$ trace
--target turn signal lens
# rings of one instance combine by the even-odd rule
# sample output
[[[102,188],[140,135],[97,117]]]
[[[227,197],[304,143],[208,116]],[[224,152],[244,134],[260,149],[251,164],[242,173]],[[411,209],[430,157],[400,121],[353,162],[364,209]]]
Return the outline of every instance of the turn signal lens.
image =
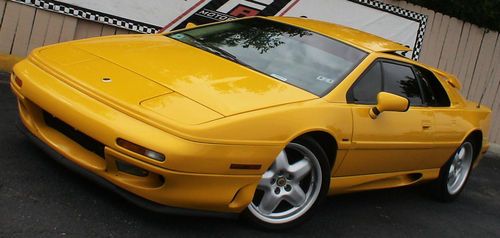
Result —
[[[165,156],[162,154],[152,150],[146,148],[136,144],[120,138],[119,137],[116,141],[118,145],[135,153],[145,156],[154,160],[162,162],[165,161]]]
[[[15,83],[20,87],[22,87],[23,84],[22,80],[15,75],[13,74],[11,74],[11,78],[13,78]]]

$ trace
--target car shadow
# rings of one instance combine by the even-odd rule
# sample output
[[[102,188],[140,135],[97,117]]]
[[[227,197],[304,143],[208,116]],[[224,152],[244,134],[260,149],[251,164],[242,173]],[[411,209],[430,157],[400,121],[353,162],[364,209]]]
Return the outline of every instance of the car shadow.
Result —
[[[438,203],[431,200],[425,186],[408,187],[364,192],[332,196],[327,198],[309,220],[304,224],[295,228],[277,232],[272,232],[258,229],[242,219],[175,215],[154,212],[134,205],[117,194],[105,189],[81,176],[70,171],[47,156],[43,151],[32,145],[27,140],[22,143],[31,150],[36,150],[37,158],[49,174],[55,173],[64,180],[65,186],[71,187],[75,192],[64,197],[74,210],[79,210],[87,205],[81,199],[82,195],[93,202],[86,212],[92,213],[93,220],[107,223],[116,220],[126,220],[134,224],[138,224],[152,234],[170,233],[186,235],[193,235],[203,233],[209,236],[232,236],[236,234],[246,237],[261,236],[319,236],[326,233],[339,236],[351,234],[353,229],[365,226],[382,225],[391,221],[391,216],[395,209],[410,210],[418,206],[425,206]],[[108,216],[114,214],[113,218]]]

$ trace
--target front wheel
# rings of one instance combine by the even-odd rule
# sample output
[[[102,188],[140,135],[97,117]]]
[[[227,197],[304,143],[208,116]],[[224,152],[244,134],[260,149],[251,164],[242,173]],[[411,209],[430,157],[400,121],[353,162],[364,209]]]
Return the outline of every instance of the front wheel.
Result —
[[[305,138],[289,143],[284,150],[279,153],[273,164],[263,175],[255,193],[253,201],[248,207],[244,214],[250,221],[264,228],[271,229],[280,229],[296,225],[304,221],[318,205],[321,200],[326,196],[329,187],[330,171],[328,161],[325,153],[316,141],[309,138]]]
[[[455,200],[459,195],[463,189],[466,183],[470,173],[472,166],[475,154],[474,147],[471,140],[466,140],[456,151],[454,155],[450,159],[441,169],[440,175],[439,179],[435,182],[434,189],[435,194],[438,200],[445,202],[449,202]]]

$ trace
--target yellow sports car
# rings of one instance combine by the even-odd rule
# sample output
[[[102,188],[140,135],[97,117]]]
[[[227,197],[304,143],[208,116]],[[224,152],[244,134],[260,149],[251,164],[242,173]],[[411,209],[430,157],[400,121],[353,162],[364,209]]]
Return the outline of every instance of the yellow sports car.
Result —
[[[189,25],[186,29],[157,35],[124,35],[81,40],[36,49],[28,58],[16,65],[11,80],[11,86],[18,99],[22,130],[56,159],[138,204],[159,211],[183,213],[200,212],[210,214],[240,214],[261,227],[276,229],[293,226],[305,220],[327,195],[402,186],[433,181],[432,188],[439,199],[450,202],[462,191],[472,168],[487,150],[490,109],[465,100],[459,93],[460,83],[454,76],[400,56],[401,52],[411,51],[407,47],[364,32],[328,23],[300,18],[253,17],[199,26]]]

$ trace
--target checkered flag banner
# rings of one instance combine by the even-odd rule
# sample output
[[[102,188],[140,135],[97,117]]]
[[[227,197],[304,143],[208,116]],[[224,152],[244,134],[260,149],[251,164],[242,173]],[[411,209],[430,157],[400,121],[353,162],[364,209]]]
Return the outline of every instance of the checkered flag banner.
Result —
[[[83,19],[97,22],[118,27],[121,28],[142,33],[152,34],[157,32],[161,27],[151,25],[134,21],[119,17],[99,12],[93,11],[88,9],[77,7],[67,4],[61,3],[56,1],[42,0],[11,0],[11,1],[23,4],[42,9],[59,13]]]
[[[409,10],[396,6],[388,4],[374,0],[349,0],[349,1],[367,6],[373,8],[397,15],[419,23],[419,27],[415,44],[413,50],[412,59],[417,60],[419,59],[420,54],[422,50],[424,37],[426,29],[428,17],[426,15],[422,14]]]
[[[158,32],[161,28],[161,27],[135,21],[87,9],[56,1],[48,0],[11,0],[11,1],[50,11],[59,13],[83,19],[97,22],[141,33],[153,34]],[[412,11],[388,4],[374,0],[347,0],[349,1],[379,10],[394,14],[419,23],[419,27],[415,44],[413,48],[412,58],[417,61],[422,49],[424,36],[426,29],[428,16]]]

